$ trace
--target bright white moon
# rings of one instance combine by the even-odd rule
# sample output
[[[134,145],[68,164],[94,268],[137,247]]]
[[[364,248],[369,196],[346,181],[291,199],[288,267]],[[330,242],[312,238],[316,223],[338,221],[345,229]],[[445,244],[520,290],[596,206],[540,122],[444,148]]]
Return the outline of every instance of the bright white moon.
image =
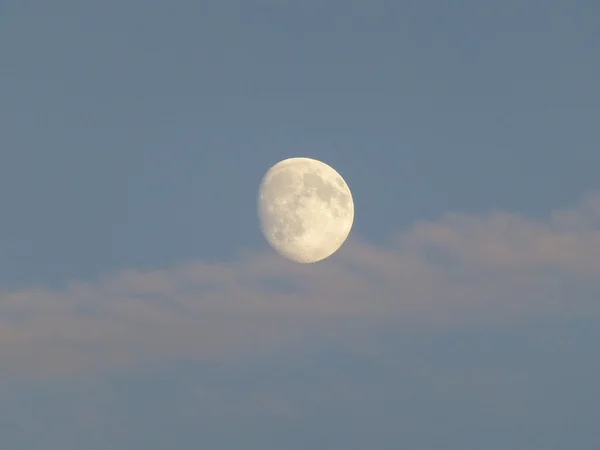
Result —
[[[348,236],[352,227],[354,216],[354,204],[350,190],[343,178],[332,168],[323,162],[308,158],[291,158],[279,162],[269,169],[261,182],[258,198],[258,212],[262,231],[269,244],[279,253],[290,260],[301,263],[313,263],[327,258],[340,248]]]

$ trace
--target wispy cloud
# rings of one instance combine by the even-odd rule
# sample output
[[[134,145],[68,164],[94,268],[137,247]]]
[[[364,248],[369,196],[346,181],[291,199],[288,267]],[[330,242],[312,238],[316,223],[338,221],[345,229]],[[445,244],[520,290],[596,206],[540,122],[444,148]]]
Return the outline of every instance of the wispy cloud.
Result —
[[[573,209],[553,212],[546,220],[536,220],[510,213],[467,214],[451,213],[437,221],[415,223],[410,229],[399,232],[384,249],[352,238],[337,255],[320,263],[305,266],[289,263],[269,252],[246,254],[231,262],[217,263],[191,262],[164,270],[148,271],[128,270],[103,277],[92,283],[73,281],[61,290],[37,288],[0,292],[0,376],[58,376],[85,373],[172,359],[220,360],[245,358],[302,345],[324,338],[353,339],[384,323],[412,329],[522,319],[529,316],[598,314],[600,304],[600,193],[592,193]]]
[[[439,222],[417,223],[409,233],[400,238],[407,247],[415,247],[419,250],[433,249],[444,253],[450,258],[469,267],[479,267],[483,266],[496,269],[522,270],[527,269],[554,268],[575,275],[596,275],[600,274],[600,195],[596,192],[584,198],[575,210],[555,210],[547,221],[535,221],[518,215],[501,212],[482,215],[448,214]]]

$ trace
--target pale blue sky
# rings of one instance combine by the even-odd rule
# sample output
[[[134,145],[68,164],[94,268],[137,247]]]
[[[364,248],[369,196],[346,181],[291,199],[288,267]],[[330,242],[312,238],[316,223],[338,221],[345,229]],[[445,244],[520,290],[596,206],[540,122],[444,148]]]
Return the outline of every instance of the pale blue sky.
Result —
[[[0,0],[0,359],[0,447],[14,450],[119,449],[441,449],[596,449],[600,438],[600,366],[597,360],[600,322],[600,177],[600,4],[594,0],[421,1],[349,0],[80,1]],[[295,156],[319,158],[339,170],[353,191],[357,214],[352,236],[359,246],[331,264],[358,264],[360,273],[408,280],[382,288],[371,280],[359,298],[342,292],[343,279],[333,265],[315,282],[319,266],[283,274],[313,293],[303,298],[309,309],[278,315],[277,269],[260,255],[273,257],[259,231],[255,209],[256,191],[262,175],[276,161]],[[213,312],[184,321],[188,330],[174,337],[177,307]],[[239,289],[223,283],[215,300],[203,297],[222,276],[239,278]],[[123,281],[131,272],[162,271],[151,280]],[[166,309],[157,316],[144,310],[157,296]],[[179,284],[188,263],[195,288]],[[293,336],[272,348],[261,339],[278,341],[291,328]],[[263,296],[273,302],[248,313],[244,304],[258,305]],[[130,295],[140,295],[141,306],[123,307]],[[229,268],[225,275],[207,267],[217,263]],[[321,305],[319,295],[331,300],[332,310]]]

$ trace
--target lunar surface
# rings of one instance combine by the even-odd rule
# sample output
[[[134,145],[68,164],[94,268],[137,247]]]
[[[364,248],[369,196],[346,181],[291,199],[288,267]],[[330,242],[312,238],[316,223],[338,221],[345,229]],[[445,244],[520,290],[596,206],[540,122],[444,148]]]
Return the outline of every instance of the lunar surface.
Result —
[[[278,253],[291,260],[300,263],[313,263],[327,258],[340,248],[349,235],[354,219],[354,204],[350,190],[343,178],[332,168],[323,162],[308,158],[291,158],[279,162],[269,169],[261,183],[258,196],[258,213],[262,232],[269,243]]]

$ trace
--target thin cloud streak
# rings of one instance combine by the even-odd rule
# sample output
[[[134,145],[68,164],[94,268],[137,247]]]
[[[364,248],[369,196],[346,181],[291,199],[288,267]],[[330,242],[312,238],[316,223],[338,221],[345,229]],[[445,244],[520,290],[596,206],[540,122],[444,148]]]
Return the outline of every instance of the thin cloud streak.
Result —
[[[0,293],[0,378],[72,376],[176,359],[226,360],[255,357],[285,350],[289,351],[325,339],[342,339],[357,345],[382,324],[413,330],[518,321],[528,317],[597,314],[600,285],[600,192],[587,195],[574,209],[553,212],[547,220],[534,220],[515,214],[500,212],[485,214],[448,214],[438,221],[418,222],[395,237],[387,248],[380,248],[352,238],[335,257],[313,265],[290,264],[270,252],[246,254],[232,262],[214,264],[198,261],[179,265],[166,270],[147,271],[127,270],[87,283],[73,281],[60,291],[40,287]]]

